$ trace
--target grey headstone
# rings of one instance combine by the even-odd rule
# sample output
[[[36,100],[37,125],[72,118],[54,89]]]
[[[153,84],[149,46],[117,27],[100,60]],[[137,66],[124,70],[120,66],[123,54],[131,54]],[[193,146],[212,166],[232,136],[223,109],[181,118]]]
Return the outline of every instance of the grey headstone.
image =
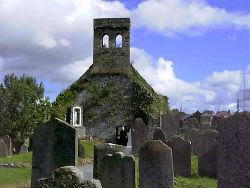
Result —
[[[167,143],[166,138],[166,136],[163,130],[162,129],[157,127],[154,131],[153,136],[153,140],[161,140],[162,142],[166,144]]]
[[[105,144],[98,144],[94,145],[94,159],[93,176],[94,178],[99,179],[100,177],[100,171],[102,164],[102,158],[107,154],[112,154],[116,152],[125,152],[125,146],[123,146],[115,144],[107,143],[103,143]]]
[[[202,131],[201,131],[196,128],[192,128],[197,126],[192,126],[193,123],[196,124],[197,122],[198,124],[198,120],[196,118],[195,120],[196,123],[194,123],[194,120],[192,124],[191,122],[191,125],[187,126],[186,125],[185,134],[185,139],[191,142],[191,151],[192,153],[197,155],[198,153],[198,149],[200,142],[200,136]]]
[[[33,140],[34,138],[34,134],[31,134],[29,137],[29,142],[28,151],[32,151]]]
[[[0,141],[0,157],[7,157],[8,155],[8,149],[5,143],[1,138]]]
[[[134,124],[132,127],[132,153],[138,153],[139,151],[139,150],[148,139],[149,130],[147,126],[143,121],[141,118],[136,118]]]
[[[36,181],[41,178],[45,178],[51,176],[53,171],[58,168],[64,166],[72,165],[73,166],[77,165],[78,155],[78,143],[76,131],[73,127],[70,126],[66,123],[58,119],[51,119],[51,120],[39,126],[35,129],[34,134],[32,158],[32,188],[34,187]]]
[[[213,178],[217,178],[217,157],[218,137],[218,132],[214,130],[205,130],[201,135],[200,140],[200,144],[198,150],[198,174],[201,176],[205,176]]]
[[[7,147],[8,152],[8,156],[12,156],[13,152],[12,154],[12,143],[11,138],[7,135],[5,136],[3,136],[2,139],[6,145]]]
[[[219,134],[218,139],[218,188],[243,188],[250,187],[250,112],[243,112],[234,115],[223,120],[219,122],[218,129]]]
[[[173,136],[167,143],[168,146],[172,149],[173,161],[174,172],[175,176],[178,176],[191,177],[191,144],[190,142],[183,139],[182,137],[178,136]]]
[[[26,144],[24,144],[26,143],[22,144],[20,148],[20,153],[19,151],[20,155],[22,153],[27,153],[28,152],[28,148]]]
[[[85,159],[85,147],[83,143],[82,144],[80,140],[78,140],[78,157]]]
[[[139,180],[140,184],[140,188],[174,188],[174,180],[173,167],[172,150],[165,144],[162,141],[158,140],[152,140],[147,142],[146,142],[142,148],[140,149],[139,156],[139,171],[140,175]]]
[[[190,118],[186,120],[183,122],[183,127],[186,131],[187,132],[191,130],[192,128],[199,129],[200,126],[198,120],[195,118]]]
[[[59,168],[54,171],[52,176],[47,178],[43,178],[39,179],[36,183],[36,188],[102,188],[100,181],[95,179],[89,179],[85,180],[83,176],[83,173],[77,168],[73,166],[66,166]]]
[[[178,134],[178,130],[180,125],[180,117],[179,115],[171,114],[162,114],[161,117],[161,127],[165,133],[166,135],[166,139],[169,139],[171,136],[176,135]]]
[[[201,118],[200,121],[200,129],[209,129],[211,126],[212,119],[212,115],[209,113],[206,112],[204,113],[199,117]]]
[[[121,152],[117,152],[113,154],[106,154],[103,158],[103,162],[101,167],[100,178],[101,183],[103,188],[135,188],[136,186],[135,171],[135,158],[131,155],[125,155],[125,154]]]

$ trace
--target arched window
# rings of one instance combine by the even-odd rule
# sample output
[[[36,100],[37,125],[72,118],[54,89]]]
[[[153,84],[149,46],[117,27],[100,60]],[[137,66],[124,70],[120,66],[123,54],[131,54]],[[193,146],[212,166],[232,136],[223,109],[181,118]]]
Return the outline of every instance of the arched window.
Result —
[[[107,34],[103,36],[102,41],[102,47],[107,48],[109,48],[109,36]]]
[[[121,48],[123,45],[123,41],[121,40],[123,40],[121,35],[117,35],[116,38],[115,44],[116,48]]]

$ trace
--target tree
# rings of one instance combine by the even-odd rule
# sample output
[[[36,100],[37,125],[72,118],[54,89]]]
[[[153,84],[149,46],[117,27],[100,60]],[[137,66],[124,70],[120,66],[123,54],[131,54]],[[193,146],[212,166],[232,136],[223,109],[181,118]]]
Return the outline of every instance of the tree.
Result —
[[[22,144],[26,138],[30,136],[37,125],[49,119],[50,112],[51,106],[49,99],[44,97],[44,88],[43,83],[37,84],[36,79],[32,77],[24,75],[19,78],[13,74],[11,75],[6,75],[2,84],[0,84],[0,136],[8,134],[11,138],[14,145],[14,147]]]

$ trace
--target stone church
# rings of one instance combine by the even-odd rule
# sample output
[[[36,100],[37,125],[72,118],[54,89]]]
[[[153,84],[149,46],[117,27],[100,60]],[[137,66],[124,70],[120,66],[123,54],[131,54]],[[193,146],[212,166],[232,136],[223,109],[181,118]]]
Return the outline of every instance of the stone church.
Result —
[[[94,30],[93,47],[93,63],[85,73],[74,83],[68,88],[60,93],[53,105],[54,115],[60,118],[64,118],[69,122],[77,127],[86,127],[86,135],[106,141],[115,143],[116,134],[116,129],[124,125],[128,131],[133,125],[136,118],[141,118],[150,129],[149,138],[154,128],[159,125],[159,120],[160,112],[168,112],[168,98],[157,94],[153,89],[140,75],[133,67],[130,60],[130,18],[102,18],[100,19],[94,19],[93,30]],[[71,109],[71,113],[68,113],[68,109]]]

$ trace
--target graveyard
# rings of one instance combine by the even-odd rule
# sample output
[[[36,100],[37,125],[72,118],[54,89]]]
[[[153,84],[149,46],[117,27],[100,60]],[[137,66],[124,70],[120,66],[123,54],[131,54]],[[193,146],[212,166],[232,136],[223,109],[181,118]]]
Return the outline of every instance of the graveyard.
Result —
[[[29,166],[25,168],[16,169],[10,168],[7,170],[6,168],[2,169],[0,169],[0,173],[1,187],[24,187],[22,188],[30,187],[31,170],[32,158],[32,154],[33,153],[29,152],[28,153],[20,154],[7,158],[0,158],[0,164],[7,163],[16,163],[29,164]],[[186,187],[196,187],[200,186],[207,187],[216,187],[216,181],[217,180],[204,177],[202,178],[198,176],[198,163],[197,156],[193,155],[192,155],[191,178],[186,178],[181,176],[177,176],[176,179],[178,183],[176,186],[177,188]],[[85,158],[87,158],[89,163],[93,162],[94,152],[94,144],[99,142],[94,141],[92,142],[88,141],[84,141],[85,151]],[[139,170],[139,165],[138,156],[136,156],[136,184],[139,185],[139,180],[138,176]],[[80,161],[83,158],[79,158]]]
[[[209,111],[197,112],[188,115],[178,112],[170,111],[168,97],[157,93],[137,71],[133,66],[130,59],[130,30],[131,24],[129,18],[99,18],[93,20],[93,63],[85,73],[75,82],[59,94],[52,106],[50,117],[36,127],[22,144],[12,144],[12,139],[7,135],[0,137],[0,187],[11,188],[11,187],[54,188],[60,187],[77,188],[203,188],[245,188],[250,187],[249,178],[250,166],[249,133],[249,122],[250,114],[246,112],[237,112],[231,115],[230,111],[216,114]],[[121,44],[116,40],[121,36]]]

